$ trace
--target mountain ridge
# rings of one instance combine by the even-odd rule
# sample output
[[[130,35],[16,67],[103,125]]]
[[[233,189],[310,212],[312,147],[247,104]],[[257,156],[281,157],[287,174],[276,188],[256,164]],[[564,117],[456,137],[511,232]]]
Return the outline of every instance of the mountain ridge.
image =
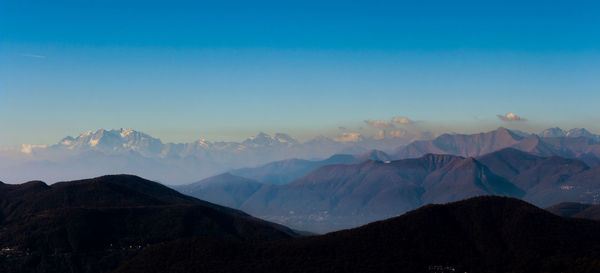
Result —
[[[582,161],[554,156],[539,156],[513,148],[506,148],[478,157],[465,157],[446,154],[427,154],[417,158],[388,161],[367,160],[357,164],[332,164],[319,167],[309,172],[290,183],[282,185],[265,184],[256,186],[251,193],[243,196],[238,203],[238,208],[265,219],[291,226],[297,229],[322,232],[357,226],[364,223],[394,216],[428,203],[443,203],[480,195],[496,194],[522,198],[537,205],[544,207],[564,201],[594,202],[594,193],[600,192],[600,185],[593,179],[600,174],[600,167],[591,168]],[[206,191],[202,196],[209,196],[211,191]],[[211,199],[214,202],[219,203],[223,200]],[[187,194],[199,196],[188,190]],[[215,192],[223,193],[223,189]]]
[[[262,241],[282,239],[297,236],[295,232],[286,227],[252,217],[241,211],[214,204],[181,194],[161,184],[130,175],[109,175],[90,179],[57,183],[50,185],[40,181],[33,181],[21,184],[0,184],[0,228],[3,234],[0,238],[0,269],[4,272],[106,272],[150,245],[182,238],[202,236],[238,241]]]
[[[599,268],[597,262],[600,257],[600,235],[596,232],[600,227],[600,222],[560,217],[517,199],[502,197],[483,196],[446,204],[425,206],[397,217],[371,223],[357,228],[330,233],[323,235],[250,245],[230,242],[217,242],[199,238],[186,241],[177,241],[149,248],[114,272],[184,272],[190,268],[204,272],[355,272],[555,272],[595,272]],[[167,253],[195,253],[190,259]]]

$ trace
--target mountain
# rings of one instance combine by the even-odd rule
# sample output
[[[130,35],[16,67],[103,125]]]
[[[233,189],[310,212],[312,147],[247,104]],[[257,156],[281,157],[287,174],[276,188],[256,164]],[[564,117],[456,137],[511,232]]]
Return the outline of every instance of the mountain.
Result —
[[[130,129],[106,130],[101,129],[94,131],[89,131],[76,137],[68,136],[53,145],[23,145],[18,148],[0,148],[0,178],[11,183],[42,178],[52,182],[85,178],[107,174],[124,173],[136,174],[169,184],[185,184],[236,169],[257,167],[271,162],[295,158],[302,160],[327,158],[332,155],[342,153],[357,154],[376,149],[390,151],[418,137],[401,135],[381,138],[366,137],[352,132],[353,137],[331,138],[320,136],[302,143],[287,134],[279,133],[271,135],[262,132],[239,142],[213,142],[203,139],[188,143],[165,143],[147,134]]]
[[[321,167],[293,182],[282,186],[266,185],[262,187],[247,200],[239,208],[261,218],[280,223],[299,229],[322,232],[352,227],[398,215],[427,203],[434,203],[454,201],[473,196],[495,194],[521,197],[526,193],[507,180],[494,174],[485,166],[474,159],[448,155],[430,155],[419,158],[385,162],[369,160],[356,165],[329,165]]]
[[[254,193],[264,185],[258,181],[234,175],[230,173],[225,173],[213,177],[207,178],[198,182],[182,186],[175,186],[174,188],[180,192],[197,198],[229,207],[238,208]]]
[[[547,201],[546,206],[566,201],[575,202],[595,204],[600,201],[600,180],[597,178],[600,177],[600,165],[575,174],[563,182],[560,187],[556,187],[551,189],[545,193],[547,196]]]
[[[444,203],[480,195],[494,194],[518,197],[542,207],[565,201],[595,203],[600,195],[600,183],[596,180],[600,175],[600,167],[591,168],[582,161],[554,156],[540,156],[512,148],[505,148],[482,156],[465,158],[458,156],[429,154],[419,158],[390,161],[367,160],[357,164],[351,162],[379,154],[375,151],[358,156],[338,155],[332,157],[313,170],[289,167],[286,161],[267,165],[262,174],[280,174],[296,169],[298,178],[290,183],[281,185],[265,184],[261,186],[255,181],[232,176],[218,177],[210,188],[199,191],[190,190],[194,185],[177,187],[181,192],[200,198],[205,198],[215,203],[240,209],[267,220],[287,225],[297,229],[319,232],[324,232],[353,227],[373,221],[395,216],[428,203]],[[231,185],[237,180],[244,182],[237,191]],[[299,170],[308,172],[303,177]]]
[[[382,151],[372,150],[357,155],[341,154],[334,155],[324,160],[313,160],[291,159],[269,163],[265,165],[253,168],[246,168],[233,170],[229,172],[239,176],[245,177],[259,181],[263,183],[269,183],[277,185],[281,185],[289,183],[297,179],[315,169],[322,166],[334,164],[356,164],[368,160],[389,161],[391,157]]]
[[[570,200],[571,196],[566,196],[564,193],[570,188],[569,183],[570,178],[579,174],[584,173],[589,170],[588,166],[579,160],[563,158],[555,156],[545,157],[538,156],[515,149],[509,148],[478,157],[478,160],[487,166],[493,172],[506,178],[518,187],[528,192],[523,198],[528,201],[540,206],[547,206],[556,203],[557,200]],[[577,181],[582,179],[575,178]]]
[[[600,205],[596,205],[580,203],[572,202],[564,202],[552,206],[545,209],[557,215],[568,217],[582,218],[585,219],[600,220]]]
[[[582,137],[599,140],[600,136],[594,134],[590,132],[584,128],[577,128],[571,129],[567,131],[561,129],[561,128],[556,127],[554,128],[550,128],[545,130],[538,134],[540,136],[545,138],[550,137],[560,137],[577,138]]]
[[[579,159],[591,166],[600,165],[600,138],[584,129],[573,129],[566,132],[559,128],[548,129],[537,135],[525,135],[503,128],[488,132],[470,135],[460,134],[445,134],[431,140],[416,141],[398,150],[393,154],[393,158],[400,159],[418,157],[428,153],[457,155],[468,157],[476,157],[506,148],[513,148],[540,156],[558,156],[575,159]]]
[[[286,163],[297,167],[290,167],[290,172],[273,173],[273,177],[267,177],[268,169],[246,175],[234,171],[239,169],[256,168],[272,162],[291,159],[318,161],[328,158],[335,154],[356,154],[368,153],[375,149],[387,154],[375,160],[415,158],[431,153],[438,154],[450,154],[473,158],[501,149],[511,147],[541,156],[553,155],[580,160],[591,166],[600,165],[600,137],[582,128],[565,131],[558,128],[549,129],[537,135],[500,128],[493,131],[473,135],[455,134],[443,134],[434,139],[432,134],[413,134],[403,131],[383,131],[373,136],[367,136],[356,133],[346,132],[332,138],[322,136],[301,142],[286,134],[278,133],[271,135],[262,132],[239,142],[210,141],[203,139],[188,143],[164,143],[159,139],[132,129],[104,130],[89,131],[76,137],[68,136],[53,145],[23,145],[19,148],[0,148],[0,179],[11,183],[42,178],[51,182],[79,179],[107,174],[125,173],[136,174],[169,184],[186,184],[229,171],[234,174],[268,183],[285,184],[314,169],[313,163],[303,161]]]
[[[444,134],[432,140],[424,141],[416,141],[403,148],[395,154],[395,158],[415,158],[429,153],[440,154],[449,154],[470,157],[489,153],[497,150],[515,145],[526,138],[505,128],[500,128],[490,132],[471,135],[455,134]]]
[[[142,253],[118,268],[116,272],[418,272],[598,272],[600,268],[600,222],[557,216],[517,199],[498,197],[479,197],[443,205],[429,205],[394,218],[369,224],[358,228],[331,233],[325,235],[254,244],[208,240],[200,238],[176,241],[147,248]]]
[[[183,195],[160,184],[134,176],[118,175],[48,185],[38,180],[16,185],[0,184],[0,229],[3,233],[0,237],[0,268],[2,272],[106,272],[150,245],[188,237],[203,236],[239,241],[261,241],[291,238],[295,233],[285,227],[254,218],[240,211],[220,206]]]
[[[556,127],[552,128],[550,128],[545,130],[538,134],[541,137],[564,137],[566,136],[566,132],[560,128]]]
[[[261,132],[257,136],[249,138],[242,142],[241,144],[247,147],[270,146],[281,145],[286,146],[290,146],[299,144],[299,142],[288,135],[282,133],[278,133],[274,136],[271,136],[265,133]]]
[[[590,132],[584,128],[574,128],[576,129],[572,129],[566,132],[566,136],[571,138],[584,137],[593,139],[597,139],[599,137],[598,136]]]
[[[95,132],[89,131],[75,138],[69,136],[63,139],[57,144],[51,147],[53,149],[60,149],[62,148],[70,150],[83,149],[93,149],[101,151],[108,154],[122,152],[134,151],[146,156],[154,156],[161,153],[163,148],[163,144],[160,140],[143,133],[135,131],[132,129],[125,129],[121,128],[120,130],[108,130],[100,129]]]

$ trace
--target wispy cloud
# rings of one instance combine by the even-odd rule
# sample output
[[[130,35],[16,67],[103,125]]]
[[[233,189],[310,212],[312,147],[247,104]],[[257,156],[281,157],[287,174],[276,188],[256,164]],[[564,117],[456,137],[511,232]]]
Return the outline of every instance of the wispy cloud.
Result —
[[[526,121],[528,120],[511,112],[504,115],[497,115],[497,117],[503,121]]]
[[[41,59],[45,59],[46,57],[46,56],[34,54],[20,54],[21,56],[26,57]]]

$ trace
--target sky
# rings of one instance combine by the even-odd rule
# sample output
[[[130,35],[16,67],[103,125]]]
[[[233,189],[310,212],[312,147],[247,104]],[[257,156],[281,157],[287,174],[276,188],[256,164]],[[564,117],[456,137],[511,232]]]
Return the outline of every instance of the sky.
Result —
[[[213,140],[241,140],[262,131],[270,133],[285,132],[304,140],[319,134],[332,135],[340,133],[339,127],[356,130],[366,127],[365,120],[390,120],[394,117],[408,117],[425,130],[470,133],[505,127],[534,132],[559,125],[565,129],[584,127],[600,133],[600,4],[596,1],[232,1],[47,1],[3,0],[0,4],[0,146],[55,143],[63,137],[101,128],[135,128],[167,142],[187,142],[202,138]],[[505,118],[509,112],[520,118]]]

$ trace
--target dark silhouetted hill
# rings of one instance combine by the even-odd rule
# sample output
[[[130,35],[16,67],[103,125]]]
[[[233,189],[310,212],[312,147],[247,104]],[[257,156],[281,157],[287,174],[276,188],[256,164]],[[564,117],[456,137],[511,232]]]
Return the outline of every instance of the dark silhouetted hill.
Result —
[[[0,184],[0,249],[4,249],[0,255],[0,272],[105,272],[150,245],[182,238],[201,236],[239,241],[265,241],[289,238],[296,235],[285,227],[254,218],[240,211],[224,207],[184,195],[157,183],[134,176],[124,175],[113,175],[78,181],[56,183],[49,186],[42,182],[35,181],[17,185]]]
[[[358,228],[331,233],[325,235],[254,244],[199,238],[192,240],[183,240],[152,246],[114,272],[417,272],[574,272],[598,272],[600,266],[600,222],[557,216],[517,199],[500,197],[479,197],[444,205],[429,205],[394,218],[369,224]]]

